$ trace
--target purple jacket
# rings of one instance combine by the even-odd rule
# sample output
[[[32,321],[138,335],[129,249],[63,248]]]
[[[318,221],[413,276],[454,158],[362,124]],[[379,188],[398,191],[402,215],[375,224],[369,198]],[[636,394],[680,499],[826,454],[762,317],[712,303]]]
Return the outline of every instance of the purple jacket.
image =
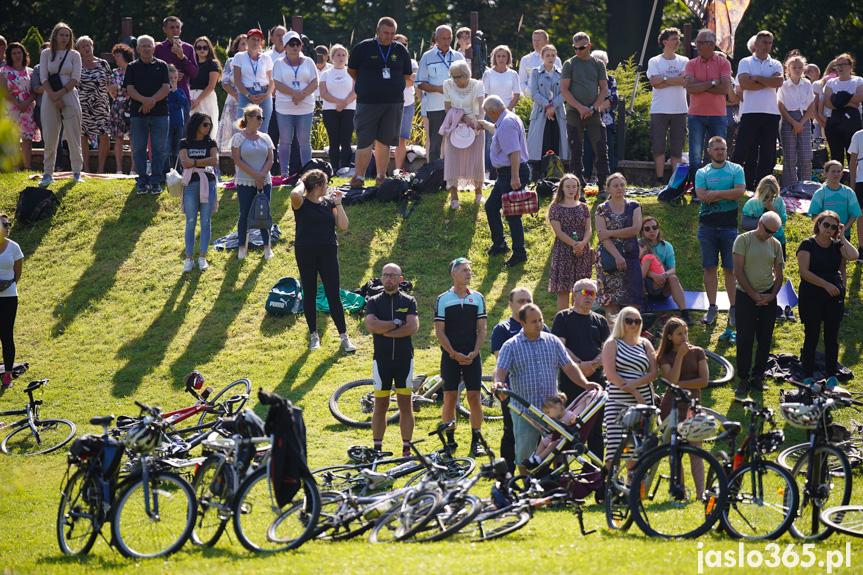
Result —
[[[185,42],[181,41],[181,45],[185,58],[181,60],[172,52],[172,44],[167,38],[164,42],[156,44],[154,53],[155,57],[165,61],[168,65],[173,64],[183,76],[178,83],[178,87],[182,89],[190,101],[191,99],[189,84],[190,78],[197,76],[198,70],[197,58],[193,46]]]

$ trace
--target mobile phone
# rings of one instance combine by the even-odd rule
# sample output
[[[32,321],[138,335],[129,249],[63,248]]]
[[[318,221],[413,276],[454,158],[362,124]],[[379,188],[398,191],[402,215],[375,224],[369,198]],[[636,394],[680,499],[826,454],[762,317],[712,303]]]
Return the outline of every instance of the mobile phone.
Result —
[[[176,36],[173,40],[173,42],[174,46],[179,47],[181,46],[181,40],[177,37]]]

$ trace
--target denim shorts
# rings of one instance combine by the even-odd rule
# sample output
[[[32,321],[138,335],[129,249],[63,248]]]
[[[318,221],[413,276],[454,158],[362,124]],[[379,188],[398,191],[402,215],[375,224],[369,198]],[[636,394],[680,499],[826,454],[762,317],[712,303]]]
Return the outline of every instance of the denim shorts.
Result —
[[[414,112],[414,105],[404,106],[401,128],[400,138],[407,140],[410,140],[413,122]]]
[[[721,253],[722,268],[726,270],[733,270],[733,244],[738,235],[736,227],[716,227],[699,224],[697,236],[701,248],[702,264],[702,269],[710,269],[717,268],[719,264],[719,258]]]

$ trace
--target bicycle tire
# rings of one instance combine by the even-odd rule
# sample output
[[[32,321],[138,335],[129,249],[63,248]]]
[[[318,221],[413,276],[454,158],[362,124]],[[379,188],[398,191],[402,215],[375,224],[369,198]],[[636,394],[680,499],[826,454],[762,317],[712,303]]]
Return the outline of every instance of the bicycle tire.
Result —
[[[86,470],[80,468],[69,479],[61,492],[61,499],[58,507],[57,522],[57,534],[60,550],[67,555],[86,555],[91,550],[99,531],[94,525],[101,507],[101,496],[93,491],[97,487],[89,477]],[[79,536],[76,531],[82,532]]]
[[[243,409],[251,392],[251,382],[246,377],[233,382],[221,390],[218,394],[207,401],[212,405],[218,405],[220,399],[230,399],[237,395],[246,395],[246,398],[237,404],[233,404],[228,407],[228,413],[222,415],[218,415],[204,411],[199,419],[198,425],[213,424],[221,417],[226,417],[239,412]],[[230,391],[231,395],[227,395]]]
[[[321,540],[334,541],[344,541],[363,534],[374,526],[375,522],[361,514],[357,514],[349,520],[345,520],[339,513],[341,508],[348,499],[343,492],[336,491],[320,491],[321,510],[317,524],[312,536]]]
[[[490,392],[490,383],[493,382],[493,377],[489,375],[483,375],[481,379],[483,384],[480,390],[484,421],[499,421],[503,419],[502,406],[500,401],[496,394]],[[469,419],[470,417],[470,410],[465,389],[465,385],[463,381],[459,383],[457,409],[460,414]]]
[[[191,540],[194,545],[209,547],[214,546],[222,534],[228,522],[228,517],[223,509],[229,509],[232,501],[230,490],[233,481],[231,468],[226,464],[217,471],[222,459],[220,456],[211,456],[200,465],[195,473],[192,485],[197,500],[197,515],[191,536]],[[220,511],[224,516],[220,518]],[[212,501],[217,505],[211,505]]]
[[[371,464],[361,464],[356,465],[344,465],[330,466],[311,471],[318,485],[322,488],[331,491],[335,491],[352,490],[362,485],[365,485],[365,479],[360,472],[361,469],[371,469]]]
[[[791,473],[797,483],[800,495],[799,513],[789,530],[794,538],[807,541],[819,541],[827,538],[833,532],[832,528],[826,525],[821,529],[820,512],[830,507],[849,504],[852,487],[852,481],[850,465],[844,453],[831,445],[819,445],[814,448],[813,461],[817,466],[815,472],[819,474],[816,487],[808,486],[808,456],[800,458]],[[837,492],[836,488],[841,482],[843,491]]]
[[[320,496],[317,487],[311,479],[303,478],[302,496],[297,496],[270,526],[267,531],[267,539],[271,542],[278,544],[287,544],[286,550],[296,549],[313,536],[320,516],[321,504]]]
[[[476,462],[473,458],[467,457],[459,457],[436,462],[438,464],[448,468],[449,472],[442,472],[444,481],[447,482],[453,482],[468,476],[472,473],[476,466]],[[428,473],[428,469],[424,469],[412,477],[406,482],[405,487],[410,487],[416,483]]]
[[[56,450],[70,442],[74,438],[77,428],[73,422],[63,419],[44,419],[33,421],[40,436],[38,440],[32,433],[30,426],[26,424],[17,428],[5,437],[0,448],[5,454],[18,455],[33,455],[46,454]]]
[[[775,539],[786,533],[796,516],[800,495],[795,480],[785,468],[771,461],[762,460],[756,463],[750,463],[740,467],[732,473],[728,479],[728,493],[721,517],[723,528],[733,537],[749,540]],[[758,476],[754,479],[761,490],[761,494],[752,491],[752,469]]]
[[[441,504],[441,494],[434,491],[416,491],[408,492],[402,500],[400,505],[396,505],[385,513],[381,515],[370,532],[369,539],[370,543],[383,543],[395,541],[401,541],[409,538],[428,524]]]
[[[373,387],[375,382],[371,379],[358,379],[342,385],[335,390],[329,399],[329,409],[332,415],[340,422],[351,427],[362,428],[371,428],[372,408],[374,401]],[[399,421],[399,412],[397,408],[390,408],[395,410],[394,414],[387,417],[387,424],[393,424]],[[360,410],[355,414],[357,405]],[[391,402],[396,401],[391,397]],[[361,394],[356,396],[357,391]]]
[[[474,522],[475,526],[469,533],[470,541],[488,541],[508,535],[524,527],[532,518],[532,512],[525,506],[511,507],[489,512],[480,513]]]
[[[863,506],[857,505],[846,505],[825,509],[821,515],[821,521],[836,531],[848,535],[859,537],[863,537]]]
[[[604,507],[607,526],[612,530],[625,531],[629,529],[632,523],[633,519],[629,504],[627,481],[637,460],[637,454],[632,432],[628,432],[617,448],[608,468],[608,473],[605,479],[605,490]]]
[[[719,387],[727,384],[733,380],[736,372],[734,366],[724,357],[710,350],[704,349],[705,354],[708,360],[708,366],[712,376],[716,369],[719,369],[720,376],[715,378],[709,378],[707,387],[712,388]],[[712,365],[711,361],[720,365]]]
[[[655,472],[654,481],[661,481],[663,477],[658,466],[672,454],[672,447],[669,443],[652,451],[638,464],[633,475],[629,497],[629,502],[634,521],[646,535],[671,539],[680,539],[697,537],[706,532],[718,521],[725,503],[727,491],[727,479],[722,471],[719,463],[713,455],[702,449],[684,443],[676,446],[679,455],[687,454],[691,457],[695,456],[700,457],[708,468],[714,468],[719,492],[709,492],[705,489],[704,497],[700,500],[688,496],[692,491],[692,483],[683,486],[685,490],[681,493],[670,487],[664,490],[660,490],[660,482],[650,486],[652,494],[644,486],[645,478],[649,472]],[[708,501],[712,497],[716,499],[712,509],[706,510],[701,500]],[[681,513],[676,513],[670,522],[668,513],[670,509],[685,510]],[[691,477],[687,470],[680,476]],[[688,529],[695,522],[699,524],[694,528]],[[673,531],[670,527],[681,528]],[[660,523],[659,518],[665,519]]]
[[[180,549],[190,537],[194,525],[197,509],[194,492],[188,482],[179,475],[155,471],[149,473],[151,504],[151,512],[157,502],[159,519],[155,521],[148,516],[144,507],[143,484],[143,476],[139,476],[131,481],[119,496],[113,510],[112,533],[113,544],[123,556],[133,558],[150,558],[170,555]],[[167,536],[158,538],[154,536],[157,528],[164,532]],[[172,508],[170,512],[165,512],[166,508]]]
[[[479,498],[469,493],[463,497],[443,503],[437,510],[432,519],[425,527],[410,540],[417,542],[425,542],[440,541],[457,533],[475,519],[484,508]]]
[[[714,455],[720,463],[724,475],[729,476],[732,468],[732,461],[727,452],[723,450],[720,450],[714,453]],[[713,493],[718,491],[717,474],[716,470],[712,468],[707,471],[705,482],[705,487],[709,492]],[[720,517],[720,521],[714,524],[713,530],[719,532],[724,530],[723,522]],[[716,503],[715,498],[709,498],[705,503],[706,509]]]

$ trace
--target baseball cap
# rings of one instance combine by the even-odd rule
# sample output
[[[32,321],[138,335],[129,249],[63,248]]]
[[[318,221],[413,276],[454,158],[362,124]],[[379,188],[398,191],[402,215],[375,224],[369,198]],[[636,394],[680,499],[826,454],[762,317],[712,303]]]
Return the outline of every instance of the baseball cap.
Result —
[[[473,262],[464,257],[460,257],[455,259],[450,263],[449,268],[451,274],[455,268],[460,265],[465,263],[469,264]]]
[[[261,39],[265,39],[265,37],[261,30],[257,28],[253,28],[255,29],[250,29],[247,33],[247,37],[252,37],[250,36],[256,35],[260,37]]]
[[[294,39],[302,41],[302,40],[299,34],[295,31],[290,31],[284,36],[283,40],[286,45],[290,40]]]

